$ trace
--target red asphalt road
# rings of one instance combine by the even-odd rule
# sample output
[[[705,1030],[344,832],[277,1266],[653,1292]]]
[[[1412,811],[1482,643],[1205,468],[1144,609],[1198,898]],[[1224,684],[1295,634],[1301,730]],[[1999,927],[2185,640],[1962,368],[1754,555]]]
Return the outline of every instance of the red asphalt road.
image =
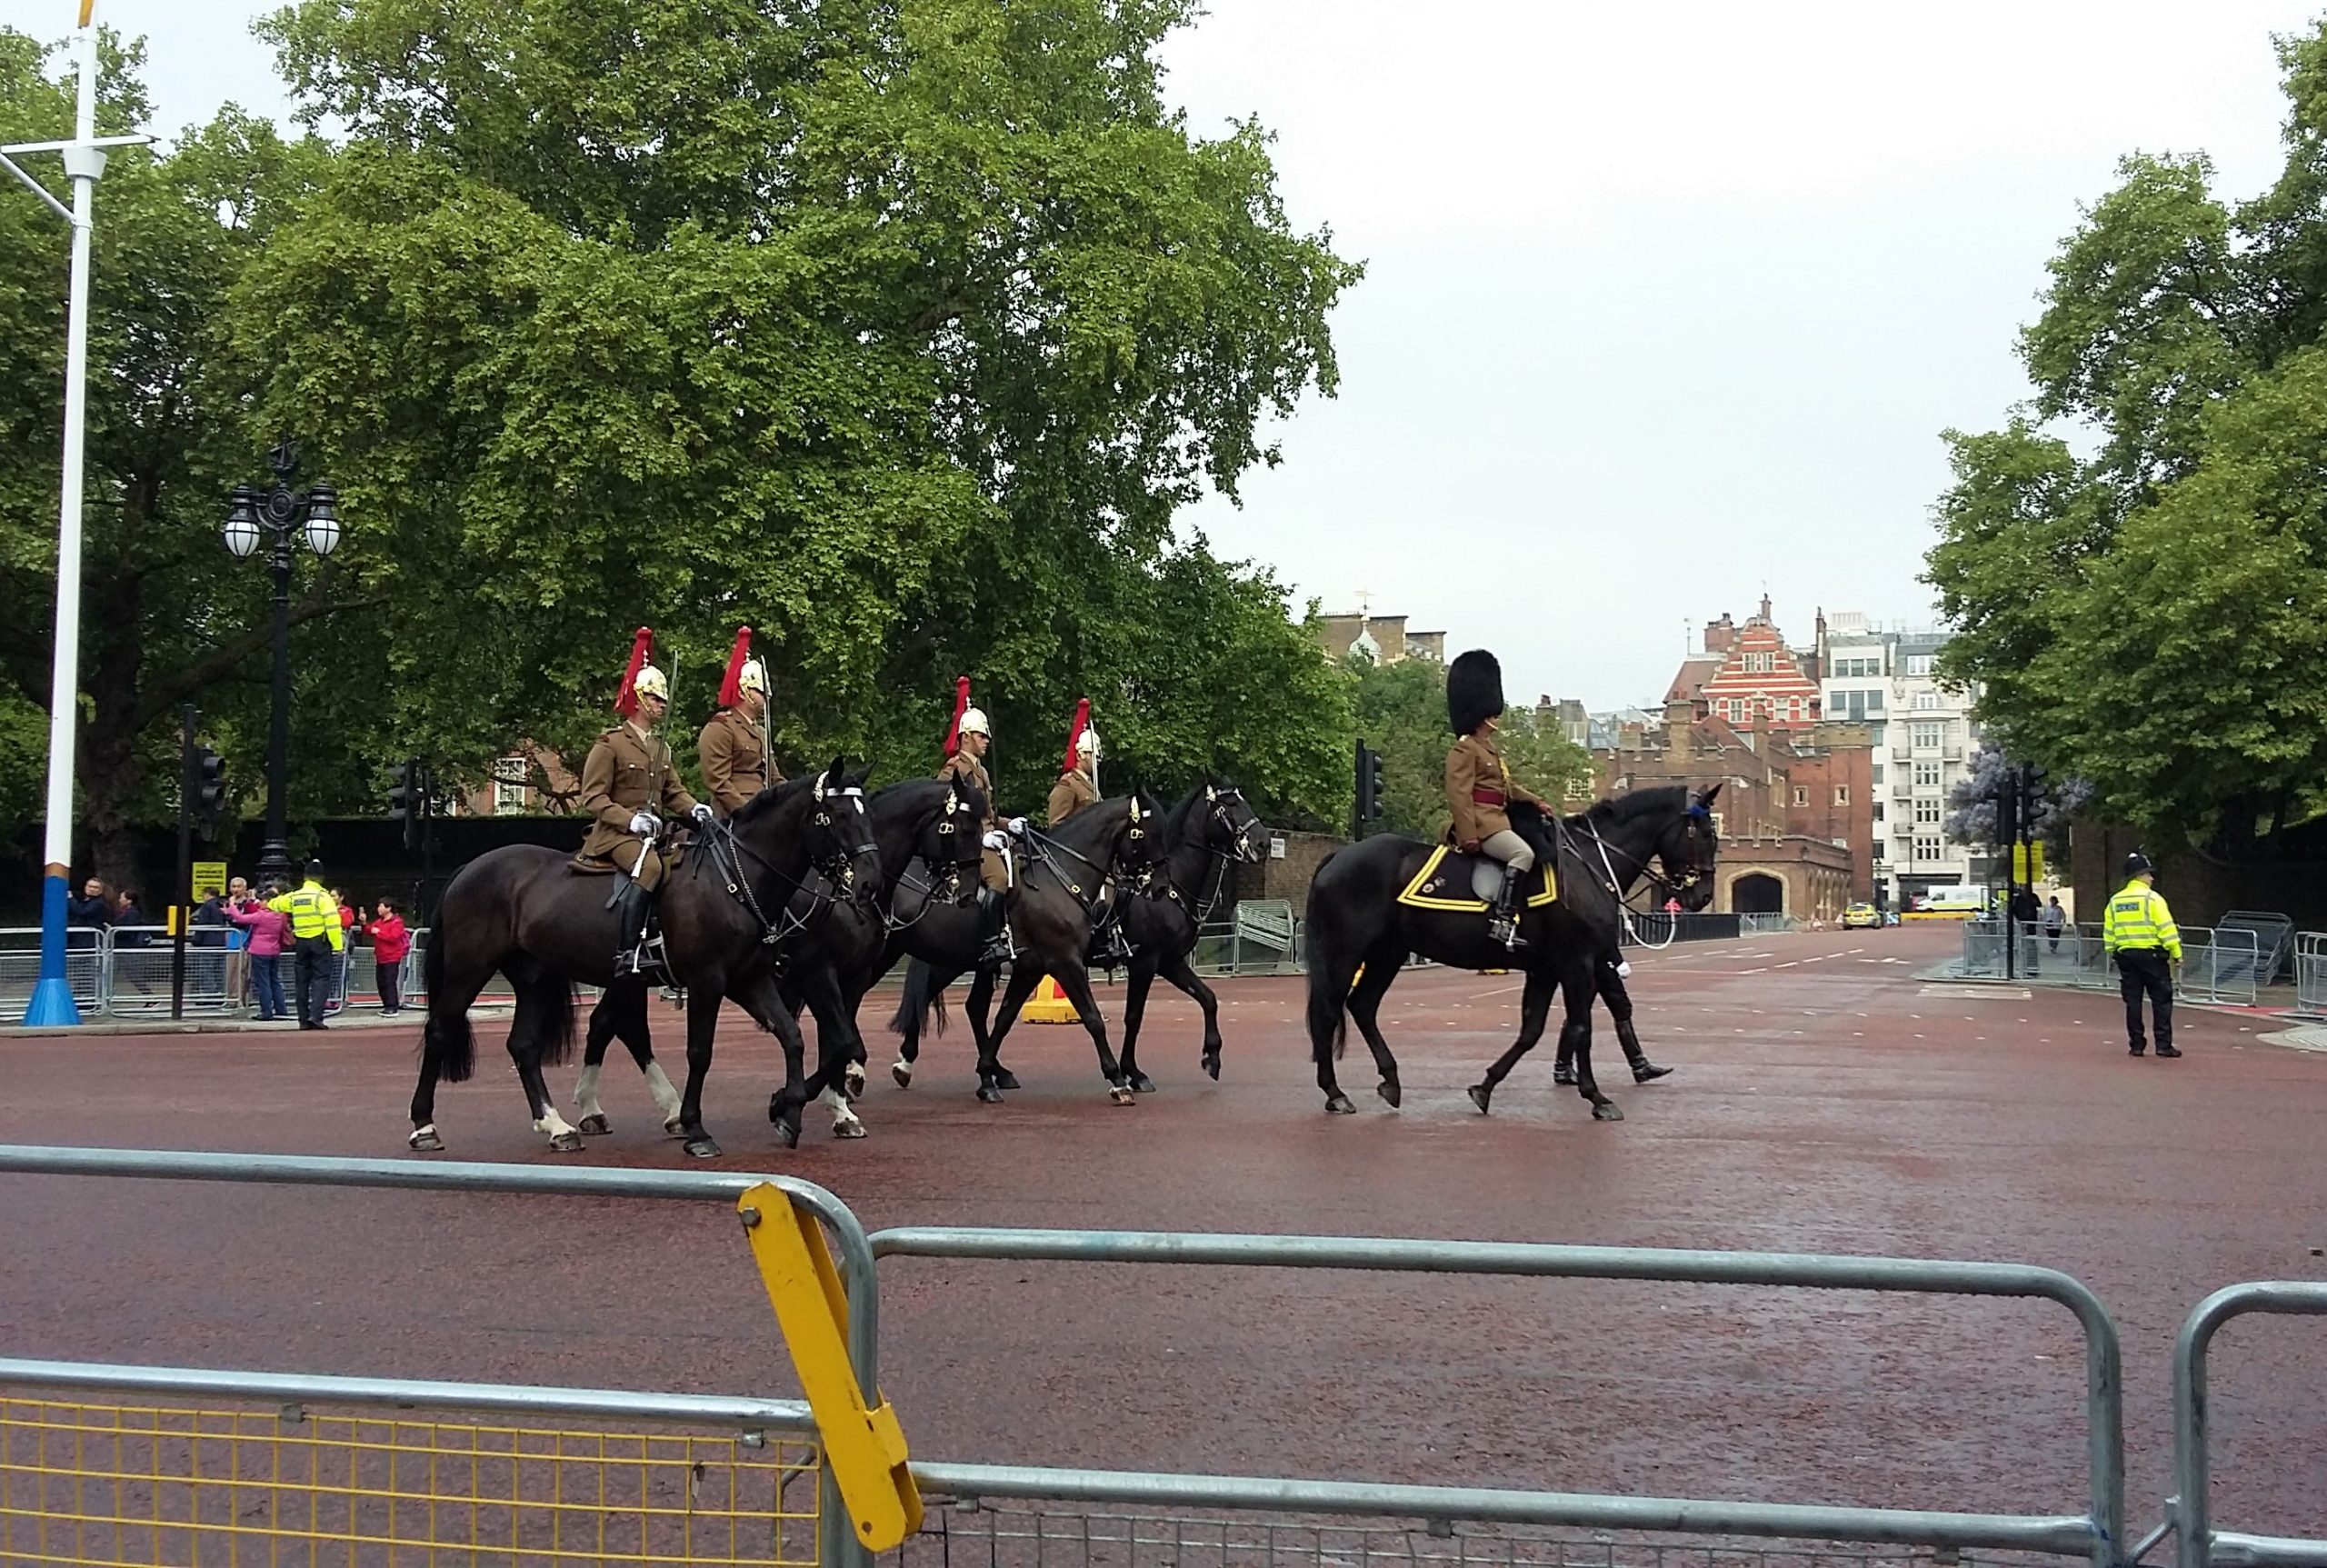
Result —
[[[1004,1051],[1026,1085],[998,1108],[973,1102],[965,1029],[933,1043],[909,1094],[886,1082],[887,1036],[876,1034],[866,1142],[834,1144],[815,1112],[798,1152],[780,1151],[764,1117],[780,1058],[741,1022],[724,1031],[707,1106],[730,1168],[791,1171],[836,1190],[869,1224],[941,1223],[1381,1234],[2004,1259],[2063,1268],[2095,1288],[2123,1330],[2131,1516],[2143,1529],[2168,1491],[2169,1346],[2189,1307],[2222,1283],[2327,1274],[2326,1058],[2259,1042],[2268,1020],[2183,1010],[2181,1063],[2126,1059],[2113,997],[1931,989],[1913,977],[1957,940],[1946,926],[1683,946],[1634,959],[1643,1034],[1674,1077],[1636,1089],[1602,1021],[1601,1075],[1629,1119],[1602,1125],[1551,1078],[1547,1043],[1479,1116],[1462,1092],[1514,1032],[1518,978],[1429,971],[1402,976],[1383,1014],[1407,1085],[1403,1113],[1380,1105],[1362,1042],[1342,1064],[1359,1116],[1327,1118],[1310,1076],[1297,978],[1224,984],[1225,1081],[1199,1075],[1194,1009],[1176,996],[1150,1007],[1144,1064],[1163,1088],[1131,1109],[1107,1104],[1079,1029],[1021,1026]],[[2072,1318],[2052,1304],[1737,1288],[1127,1266],[898,1262],[883,1265],[884,1383],[921,1457],[1940,1507],[2077,1512],[2083,1499],[2081,1344]],[[12,1355],[745,1393],[792,1385],[734,1219],[705,1205],[6,1178],[0,1187],[0,1344]],[[417,1027],[333,1033],[13,1039],[0,1045],[0,1141],[401,1155]],[[2216,1341],[2216,1520],[2223,1528],[2327,1535],[2327,1324],[2248,1318]],[[486,1024],[476,1081],[444,1090],[438,1117],[453,1158],[678,1166],[619,1050],[605,1080],[616,1134],[569,1157],[543,1149]],[[682,1059],[676,1015],[656,1009],[666,1061]]]

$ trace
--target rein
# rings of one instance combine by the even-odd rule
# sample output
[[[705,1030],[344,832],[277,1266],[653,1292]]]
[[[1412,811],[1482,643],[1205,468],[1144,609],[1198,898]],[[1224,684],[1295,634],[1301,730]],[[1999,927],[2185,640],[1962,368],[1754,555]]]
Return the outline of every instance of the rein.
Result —
[[[1606,890],[1615,898],[1623,931],[1636,944],[1656,951],[1671,945],[1677,938],[1678,927],[1675,922],[1662,942],[1651,943],[1642,936],[1632,917],[1651,913],[1631,908],[1632,884],[1644,876],[1655,890],[1663,892],[1668,898],[1676,898],[1680,893],[1691,890],[1702,877],[1693,865],[1687,878],[1677,881],[1661,873],[1653,863],[1654,855],[1641,856],[1619,845],[1611,845],[1587,814],[1580,825],[1595,847],[1606,877]],[[1619,876],[1610,857],[1611,850],[1632,864],[1633,872],[1630,879]]]
[[[705,842],[709,855],[725,881],[728,894],[738,899],[762,928],[761,944],[774,946],[791,935],[806,931],[838,902],[834,890],[854,881],[850,853],[836,844],[824,855],[809,855],[809,872],[815,881],[791,875],[742,839],[730,822],[714,822]],[[768,918],[741,863],[746,856],[787,889],[780,912],[785,923],[781,926]],[[825,794],[863,795],[860,788],[848,786],[820,792],[819,800]],[[810,898],[805,914],[794,912],[795,897],[804,892]]]

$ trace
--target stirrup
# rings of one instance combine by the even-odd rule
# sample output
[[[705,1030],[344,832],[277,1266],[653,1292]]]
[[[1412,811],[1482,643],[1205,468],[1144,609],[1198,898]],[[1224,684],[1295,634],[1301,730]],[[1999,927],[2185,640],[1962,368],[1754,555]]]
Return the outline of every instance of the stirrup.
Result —
[[[1491,914],[1489,929],[1491,938],[1501,943],[1508,951],[1515,951],[1526,945],[1524,939],[1518,935],[1516,916],[1506,914]]]
[[[617,958],[615,968],[618,976],[637,976],[648,978],[667,978],[668,971],[662,934],[658,931],[624,950]]]
[[[987,939],[980,954],[979,965],[984,967],[1014,961],[1014,946],[1006,929]]]

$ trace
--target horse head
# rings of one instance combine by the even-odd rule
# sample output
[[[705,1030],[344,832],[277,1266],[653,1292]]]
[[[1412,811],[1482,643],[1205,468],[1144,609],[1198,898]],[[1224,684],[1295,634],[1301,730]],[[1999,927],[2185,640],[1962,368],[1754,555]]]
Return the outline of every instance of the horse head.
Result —
[[[856,903],[877,904],[885,884],[873,822],[864,800],[864,773],[849,774],[844,755],[836,755],[828,767],[814,778],[810,792],[811,811],[807,821],[807,847],[811,864]]]
[[[1689,792],[1683,810],[1659,834],[1654,851],[1670,894],[1688,912],[1703,911],[1712,901],[1715,891],[1714,874],[1718,852],[1718,834],[1711,807],[1722,786],[1718,780],[1702,792]]]
[[[1207,781],[1203,790],[1204,818],[1201,831],[1204,845],[1223,859],[1255,864],[1266,857],[1269,833],[1237,785],[1224,778],[1213,777]]]
[[[928,866],[934,877],[943,880],[951,873],[956,884],[966,891],[975,889],[983,849],[981,825],[988,804],[980,793],[956,774],[949,774],[947,786],[937,798],[934,811],[915,834],[914,854]]]

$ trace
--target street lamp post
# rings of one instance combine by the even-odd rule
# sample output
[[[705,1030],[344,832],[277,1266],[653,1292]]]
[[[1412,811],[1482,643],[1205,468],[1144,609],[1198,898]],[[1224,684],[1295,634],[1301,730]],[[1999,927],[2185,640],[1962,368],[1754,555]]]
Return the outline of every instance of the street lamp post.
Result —
[[[319,559],[330,555],[341,534],[335,486],[318,481],[305,491],[293,491],[299,456],[296,444],[286,440],[270,450],[269,462],[275,482],[265,490],[245,484],[234,490],[222,535],[228,551],[238,558],[248,558],[258,547],[262,532],[273,534],[269,563],[274,581],[273,679],[268,754],[265,834],[258,868],[260,879],[290,881],[291,865],[287,850],[285,798],[290,685],[288,646],[290,585],[296,535]]]

